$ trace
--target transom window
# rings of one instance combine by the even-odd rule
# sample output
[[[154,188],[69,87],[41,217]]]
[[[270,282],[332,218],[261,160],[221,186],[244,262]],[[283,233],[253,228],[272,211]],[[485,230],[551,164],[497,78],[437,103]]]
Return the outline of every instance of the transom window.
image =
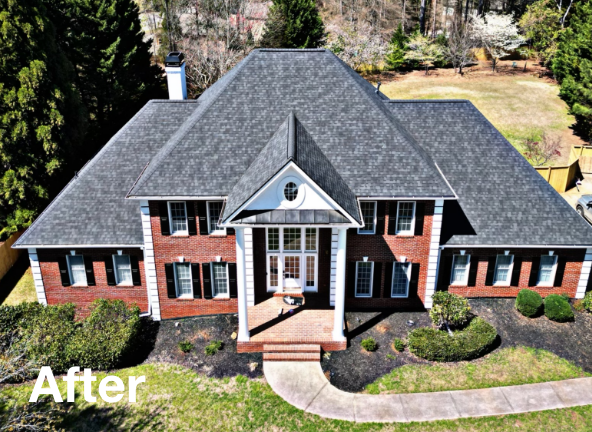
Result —
[[[356,297],[371,297],[372,295],[373,262],[357,262],[356,267],[356,282],[355,293]]]
[[[360,205],[364,226],[358,229],[358,234],[374,234],[376,225],[376,201],[360,201]]]
[[[267,252],[298,252],[302,251],[309,252],[317,252],[318,234],[317,228],[300,228],[289,227],[285,228],[267,228]],[[302,248],[304,242],[304,250]]]
[[[228,296],[228,280],[227,267],[226,263],[220,263],[216,262],[211,264],[212,273],[213,289],[213,297],[224,297]]]
[[[171,234],[187,234],[188,230],[186,204],[183,200],[178,202],[169,202],[170,222],[171,230]]]
[[[404,202],[400,201],[402,202],[398,202],[397,216],[396,227],[396,234],[413,234],[414,225],[415,207],[415,202]]]
[[[468,281],[468,277],[470,261],[470,255],[454,255],[453,260],[451,280],[451,284],[463,285],[467,285]]]
[[[190,263],[175,263],[175,277],[177,292],[177,296],[181,297],[185,296],[190,297],[192,296],[192,283]]]
[[[268,228],[268,240],[267,247],[269,251],[279,251],[280,247],[279,236],[279,228]]]
[[[283,249],[286,251],[301,251],[301,228],[283,228]]]
[[[73,285],[80,285],[87,286],[87,281],[84,260],[82,255],[68,255],[67,258],[69,268],[71,283]]]
[[[408,291],[411,274],[411,263],[407,262],[396,262],[395,261],[393,271],[392,290],[391,297],[408,297]]]
[[[543,255],[540,262],[539,273],[538,285],[545,285],[549,286],[553,284],[553,279],[555,271],[555,265],[557,260],[557,256]]]
[[[113,255],[113,257],[115,270],[116,284],[131,285],[132,283],[132,276],[130,259],[129,255]]]
[[[510,285],[511,272],[513,261],[513,255],[497,255],[496,265],[494,279],[494,284]]]
[[[223,205],[223,201],[207,201],[208,209],[208,225],[209,233],[212,234],[221,233],[225,233],[225,228],[220,227],[218,223],[219,223]]]
[[[308,251],[316,251],[317,247],[317,229],[315,228],[306,228],[305,231],[305,250]]]
[[[295,200],[298,196],[298,185],[295,185],[297,184],[293,182],[289,182],[285,185],[284,190],[284,195],[286,199],[287,200],[291,202]]]

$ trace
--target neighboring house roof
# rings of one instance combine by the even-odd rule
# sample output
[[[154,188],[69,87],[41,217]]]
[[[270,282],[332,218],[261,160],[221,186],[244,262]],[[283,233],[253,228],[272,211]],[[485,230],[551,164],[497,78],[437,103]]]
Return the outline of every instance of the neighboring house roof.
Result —
[[[428,152],[438,165],[458,196],[461,212],[455,202],[445,202],[442,242],[449,245],[592,245],[592,228],[571,207],[469,101],[399,100],[384,103],[396,117]]]

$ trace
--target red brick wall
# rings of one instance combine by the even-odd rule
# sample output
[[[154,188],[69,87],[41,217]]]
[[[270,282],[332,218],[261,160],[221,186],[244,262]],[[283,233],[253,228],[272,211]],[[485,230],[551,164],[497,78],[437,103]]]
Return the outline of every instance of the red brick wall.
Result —
[[[121,249],[123,254],[134,255],[138,257],[140,274],[142,286],[109,286],[106,279],[105,258],[117,253],[117,249],[76,249],[76,253],[84,256],[85,264],[92,260],[96,286],[85,287],[75,286],[62,287],[58,259],[70,254],[70,249],[37,249],[42,276],[48,304],[76,303],[78,317],[85,317],[88,313],[88,308],[93,301],[99,298],[124,300],[128,304],[136,303],[140,308],[142,312],[148,312],[147,292],[145,284],[145,277],[143,257],[143,252],[139,249]]]
[[[484,249],[476,248],[474,249],[464,249],[466,254],[471,254],[470,267],[477,265],[476,283],[474,287],[464,286],[449,286],[450,274],[444,266],[450,266],[450,258],[445,258],[460,253],[460,249],[444,249],[441,256],[440,266],[441,264],[438,289],[445,289],[453,293],[468,297],[516,297],[520,290],[526,288],[539,292],[544,297],[550,294],[558,294],[567,293],[571,297],[575,297],[586,249],[559,249],[553,248],[554,254],[558,256],[558,261],[564,258],[566,259],[565,268],[561,286],[545,287],[534,286],[529,284],[533,258],[548,254],[550,249]],[[486,285],[486,280],[488,264],[488,259],[499,254],[504,254],[504,250],[509,250],[514,257],[522,260],[518,285],[503,287]]]

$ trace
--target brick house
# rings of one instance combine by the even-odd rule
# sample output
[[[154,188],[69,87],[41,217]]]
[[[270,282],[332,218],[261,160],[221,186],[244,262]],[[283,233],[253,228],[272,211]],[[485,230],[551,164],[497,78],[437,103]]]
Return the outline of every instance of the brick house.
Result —
[[[436,288],[471,297],[514,297],[521,288],[531,288],[544,295],[563,292],[580,299],[586,292],[592,260],[592,230],[470,102],[463,100],[390,100],[331,53],[320,50],[256,50],[196,100],[186,100],[183,57],[169,56],[166,67],[171,100],[152,100],[134,116],[78,174],[20,238],[14,247],[28,249],[39,302],[46,304],[74,302],[82,315],[94,298],[117,298],[138,304],[143,312],[156,320],[224,313],[239,313],[238,350],[246,351],[264,350],[264,343],[318,343],[326,349],[344,349],[344,310],[429,309]]]

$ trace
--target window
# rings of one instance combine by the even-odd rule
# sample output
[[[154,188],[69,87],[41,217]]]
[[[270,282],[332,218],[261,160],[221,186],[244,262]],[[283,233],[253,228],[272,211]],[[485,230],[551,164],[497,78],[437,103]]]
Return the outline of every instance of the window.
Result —
[[[453,260],[451,280],[450,284],[463,285],[468,285],[468,277],[470,261],[470,255],[454,255]]]
[[[494,284],[509,285],[510,283],[511,273],[513,261],[513,255],[497,255],[494,279]]]
[[[392,290],[391,297],[408,297],[408,291],[409,283],[411,275],[411,263],[407,262],[396,262],[395,261],[393,271]]]
[[[372,297],[372,288],[373,266],[373,262],[357,262],[356,273],[356,286],[355,293],[356,297]]]
[[[397,216],[396,227],[396,234],[413,234],[414,225],[415,207],[415,202],[398,202]]]
[[[268,250],[271,251],[279,251],[279,243],[280,245],[279,236],[279,228],[268,228],[267,232],[268,234]]]
[[[376,201],[361,201],[360,204],[364,226],[358,229],[358,234],[375,234],[376,216]]]
[[[214,297],[224,297],[228,296],[228,282],[227,267],[226,263],[217,263],[212,263],[212,266],[213,294]]]
[[[556,266],[557,256],[543,255],[540,262],[539,272],[538,285],[550,286],[554,285],[553,284],[554,275]]]
[[[77,285],[86,286],[87,284],[86,274],[83,256],[81,255],[68,255],[67,258],[69,268],[71,283],[73,285]]]
[[[283,228],[284,239],[283,246],[285,251],[301,251],[301,228]]]
[[[218,225],[222,211],[223,201],[211,201],[207,203],[208,213],[208,224],[209,234],[219,234],[226,233],[226,230]]]
[[[269,285],[273,287],[277,287],[278,285],[278,256],[276,255],[271,255],[273,256],[269,256]]]
[[[171,230],[171,234],[188,234],[188,229],[186,213],[186,203],[181,201],[182,202],[169,202],[170,220]]]
[[[315,277],[315,258],[317,258],[313,255],[310,255],[306,256],[306,286],[309,287],[314,287],[316,278]]]
[[[176,282],[177,292],[178,297],[192,297],[192,283],[190,263],[175,263]]]
[[[130,258],[129,255],[113,255],[114,264],[115,270],[116,283],[124,285],[132,285],[132,278]]]
[[[317,229],[315,228],[306,228],[305,231],[305,250],[308,251],[316,251],[317,247]]]
[[[295,182],[290,182],[285,185],[284,190],[284,195],[286,199],[287,200],[291,202],[295,200],[297,200],[296,199],[298,195],[298,187]]]

